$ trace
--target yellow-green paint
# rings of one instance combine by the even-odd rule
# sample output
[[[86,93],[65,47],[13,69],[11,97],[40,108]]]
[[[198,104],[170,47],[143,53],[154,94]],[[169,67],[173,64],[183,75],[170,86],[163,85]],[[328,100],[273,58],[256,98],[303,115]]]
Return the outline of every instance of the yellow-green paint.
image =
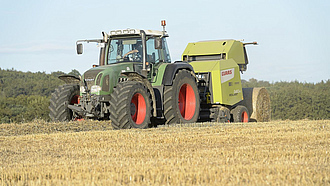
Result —
[[[191,62],[190,64],[192,65],[196,74],[201,73],[210,72],[212,80],[212,96],[213,104],[218,103],[228,105],[233,105],[242,100],[243,100],[242,88],[241,83],[239,67],[233,59],[228,60],[206,61]],[[230,69],[234,69],[233,74],[234,72],[234,77],[231,79],[221,84],[221,71],[232,70]]]
[[[244,54],[243,43],[239,41],[233,40],[219,40],[215,41],[205,41],[193,43],[189,43],[183,53],[182,58],[187,55],[192,56],[210,55],[214,55],[223,53],[227,54],[225,59],[233,59],[235,60],[237,64],[245,64]]]
[[[219,40],[215,41],[205,41],[193,43],[189,43],[186,48],[182,55],[182,59],[183,61],[185,56],[209,56],[218,55],[225,56],[220,59],[220,56],[216,59],[200,61],[188,61],[193,67],[196,74],[210,72],[211,74],[212,89],[211,92],[212,100],[212,104],[216,104],[233,105],[244,99],[243,98],[241,80],[240,73],[239,64],[245,64],[246,62],[244,52],[243,43],[239,41],[233,40]]]

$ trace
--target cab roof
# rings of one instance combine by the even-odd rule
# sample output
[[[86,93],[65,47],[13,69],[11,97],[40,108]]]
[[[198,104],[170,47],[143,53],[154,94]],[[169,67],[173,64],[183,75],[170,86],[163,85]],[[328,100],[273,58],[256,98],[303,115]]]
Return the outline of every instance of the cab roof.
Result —
[[[132,29],[123,29],[119,30],[116,30],[110,31],[110,36],[114,36],[131,35],[140,35],[141,31],[144,31],[146,35],[151,36],[163,36],[167,37],[168,36],[166,32],[164,33],[163,31],[153,30],[148,30]]]

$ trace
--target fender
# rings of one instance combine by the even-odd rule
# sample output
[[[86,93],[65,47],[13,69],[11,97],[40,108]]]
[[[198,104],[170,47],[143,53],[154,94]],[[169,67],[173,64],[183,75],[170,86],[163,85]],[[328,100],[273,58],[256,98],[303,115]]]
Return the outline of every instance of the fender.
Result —
[[[121,73],[121,75],[125,76],[131,81],[137,81],[141,83],[146,86],[151,95],[153,104],[152,106],[153,108],[153,113],[152,113],[155,118],[157,115],[156,103],[156,99],[155,94],[153,88],[151,84],[148,80],[148,79],[143,76],[140,74],[136,72],[123,72],[125,73]]]
[[[165,70],[162,82],[163,85],[172,85],[172,83],[176,73],[181,69],[186,69],[192,72],[194,72],[193,68],[190,64],[183,62],[179,61],[167,65]]]
[[[73,75],[65,74],[63,75],[58,76],[58,78],[65,82],[65,83],[70,84],[79,84],[79,83],[81,79],[82,78]]]

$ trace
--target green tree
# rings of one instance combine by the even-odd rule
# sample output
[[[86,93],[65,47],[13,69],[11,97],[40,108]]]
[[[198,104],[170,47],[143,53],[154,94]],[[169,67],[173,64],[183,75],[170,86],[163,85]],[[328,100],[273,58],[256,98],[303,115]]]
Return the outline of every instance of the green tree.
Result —
[[[67,74],[72,75],[79,77],[81,76],[80,72],[78,70],[74,69],[72,71]]]

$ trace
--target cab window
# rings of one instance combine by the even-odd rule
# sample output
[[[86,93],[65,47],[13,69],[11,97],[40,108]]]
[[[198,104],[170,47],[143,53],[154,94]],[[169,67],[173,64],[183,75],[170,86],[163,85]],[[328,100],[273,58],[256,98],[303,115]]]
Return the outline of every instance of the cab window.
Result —
[[[142,62],[142,42],[141,38],[123,38],[121,39],[113,39],[110,41],[108,57],[108,64],[110,64],[120,62],[128,62],[132,61],[137,62]]]
[[[147,48],[147,60],[145,60],[152,63],[167,62],[171,62],[167,47],[165,38],[162,38],[162,49],[155,49],[155,37],[150,37],[149,39],[148,37],[146,42]]]
[[[154,38],[150,38],[146,41],[147,53],[147,57],[146,61],[152,63],[158,63],[160,60],[160,50],[156,49],[155,48],[155,40]]]

